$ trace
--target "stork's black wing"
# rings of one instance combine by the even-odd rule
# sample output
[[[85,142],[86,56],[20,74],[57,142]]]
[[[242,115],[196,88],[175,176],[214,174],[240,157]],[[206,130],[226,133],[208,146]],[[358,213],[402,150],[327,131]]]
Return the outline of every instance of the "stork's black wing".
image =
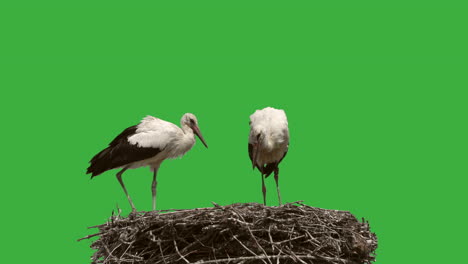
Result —
[[[126,129],[117,136],[109,145],[109,146],[100,152],[91,159],[90,164],[87,170],[87,174],[91,173],[91,178],[111,169],[117,168],[134,162],[144,160],[152,157],[163,151],[159,148],[143,147],[139,147],[128,142],[128,137],[135,134],[138,126],[133,126]]]
[[[265,178],[266,178],[271,175],[272,172],[278,167],[279,163],[283,160],[287,153],[287,150],[279,161],[274,163],[262,164],[262,166],[260,168],[256,163],[255,165],[259,171],[263,174],[265,174]],[[249,157],[253,164],[253,145],[249,143],[248,146]]]
[[[121,142],[122,141],[127,141],[128,137],[132,135],[136,134],[137,126],[138,125],[134,125],[134,126],[129,127],[124,130],[115,138],[109,143],[109,146],[113,146]]]
[[[253,160],[253,152],[252,154],[253,149],[253,145],[249,143],[248,146],[249,157],[252,162],[253,162],[252,158]]]
[[[287,151],[286,151],[283,156],[278,162],[274,163],[269,163],[265,165],[264,170],[265,178],[266,178],[271,175],[271,174],[274,170],[278,168],[280,162],[283,160],[287,153]]]

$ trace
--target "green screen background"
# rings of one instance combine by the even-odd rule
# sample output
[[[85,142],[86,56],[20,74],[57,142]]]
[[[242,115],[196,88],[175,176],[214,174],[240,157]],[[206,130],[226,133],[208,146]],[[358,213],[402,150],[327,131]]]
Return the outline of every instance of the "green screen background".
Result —
[[[158,209],[210,207],[212,201],[222,205],[238,202],[262,202],[260,174],[252,170],[247,152],[249,115],[258,109],[268,106],[284,109],[288,115],[291,138],[290,151],[281,165],[280,183],[284,202],[302,201],[311,206],[350,211],[358,217],[366,217],[379,240],[377,263],[461,263],[466,244],[467,129],[466,122],[466,39],[466,7],[456,2],[392,1],[383,3],[351,1],[190,1],[82,2],[19,1],[0,4],[1,43],[0,58],[1,75],[2,165],[1,203],[2,207],[2,263],[89,263],[90,241],[75,242],[79,238],[95,232],[86,227],[105,222],[117,205],[127,214],[130,207],[112,170],[92,180],[85,173],[88,161],[126,127],[136,124],[147,114],[178,124],[185,111],[195,113],[210,149],[205,149],[200,141],[183,158],[164,162],[159,172]],[[151,210],[151,174],[147,168],[127,171],[123,178],[138,210]],[[274,180],[269,178],[267,182],[269,205],[277,205]]]

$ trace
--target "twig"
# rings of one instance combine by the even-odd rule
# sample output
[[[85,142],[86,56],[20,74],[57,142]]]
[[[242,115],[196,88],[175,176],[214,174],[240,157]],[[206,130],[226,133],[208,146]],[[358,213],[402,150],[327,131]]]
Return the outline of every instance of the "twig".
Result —
[[[179,255],[181,259],[182,258],[186,263],[190,263],[179,251],[178,246],[177,248],[177,244],[175,240],[173,240],[176,251]]]
[[[301,238],[306,237],[306,235],[303,235],[299,236],[285,240],[273,243],[276,244],[282,244],[284,243],[293,241]]]
[[[276,256],[278,255],[266,255],[268,256],[262,255],[257,256],[239,257],[233,258],[229,258],[213,260],[209,260],[203,261],[205,260],[200,260],[194,263],[195,264],[209,264],[219,262],[227,262],[249,260],[254,260],[275,259],[286,259],[290,258],[290,256],[284,255]],[[315,256],[303,255],[297,255],[298,258],[305,259],[316,260],[319,258],[313,257]]]
[[[86,239],[90,239],[89,238],[97,236],[103,234],[101,233],[102,232],[90,235],[87,236],[79,239],[76,240],[79,241]]]
[[[233,238],[245,249],[250,253],[255,256],[258,257],[258,255],[256,254],[242,243],[237,237],[237,236],[234,235]],[[262,262],[264,262],[265,264],[268,262],[265,262],[262,258]]]

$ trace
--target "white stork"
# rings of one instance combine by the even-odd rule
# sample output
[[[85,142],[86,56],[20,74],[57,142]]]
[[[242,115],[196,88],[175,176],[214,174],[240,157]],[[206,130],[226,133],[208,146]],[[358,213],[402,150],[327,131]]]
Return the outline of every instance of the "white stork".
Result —
[[[109,146],[100,152],[91,159],[87,174],[91,173],[92,178],[108,170],[119,168],[123,168],[116,175],[121,185],[134,212],[136,209],[128,193],[122,180],[122,174],[128,169],[133,169],[145,166],[149,166],[153,172],[152,193],[152,209],[156,210],[156,187],[157,183],[156,178],[158,168],[165,159],[180,157],[193,147],[195,140],[194,133],[198,136],[204,145],[208,147],[198,127],[198,122],[195,115],[186,112],[181,119],[181,128],[169,122],[150,116],[145,117],[138,125],[132,126],[126,129],[117,136],[109,145]]]
[[[282,204],[278,182],[279,174],[279,170],[278,166],[287,153],[289,144],[289,135],[288,124],[285,111],[268,107],[261,110],[258,110],[250,116],[250,130],[248,150],[249,150],[249,156],[252,162],[253,169],[257,168],[261,172],[263,200],[266,206],[266,189],[264,181],[273,171],[276,184],[279,204]]]

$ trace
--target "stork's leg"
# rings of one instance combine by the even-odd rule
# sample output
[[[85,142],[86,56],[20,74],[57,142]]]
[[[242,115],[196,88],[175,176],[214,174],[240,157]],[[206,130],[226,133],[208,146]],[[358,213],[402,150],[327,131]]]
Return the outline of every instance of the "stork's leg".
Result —
[[[156,179],[157,173],[159,167],[155,167],[157,168],[154,168],[153,180],[152,185],[152,207],[153,211],[156,210],[156,191],[157,183]]]
[[[130,204],[132,208],[132,212],[136,212],[136,209],[131,199],[122,180],[122,174],[129,168],[127,167],[126,167],[121,170],[121,171],[116,174],[117,178],[121,185],[125,193]]]
[[[278,166],[277,166],[274,171],[274,178],[276,183],[277,189],[278,198],[279,202],[279,205],[282,205],[281,197],[280,193],[279,182],[278,183],[279,179],[279,170]]]
[[[266,207],[266,187],[264,181],[264,175],[265,174],[261,173],[262,183],[262,188],[263,198],[264,204]]]

